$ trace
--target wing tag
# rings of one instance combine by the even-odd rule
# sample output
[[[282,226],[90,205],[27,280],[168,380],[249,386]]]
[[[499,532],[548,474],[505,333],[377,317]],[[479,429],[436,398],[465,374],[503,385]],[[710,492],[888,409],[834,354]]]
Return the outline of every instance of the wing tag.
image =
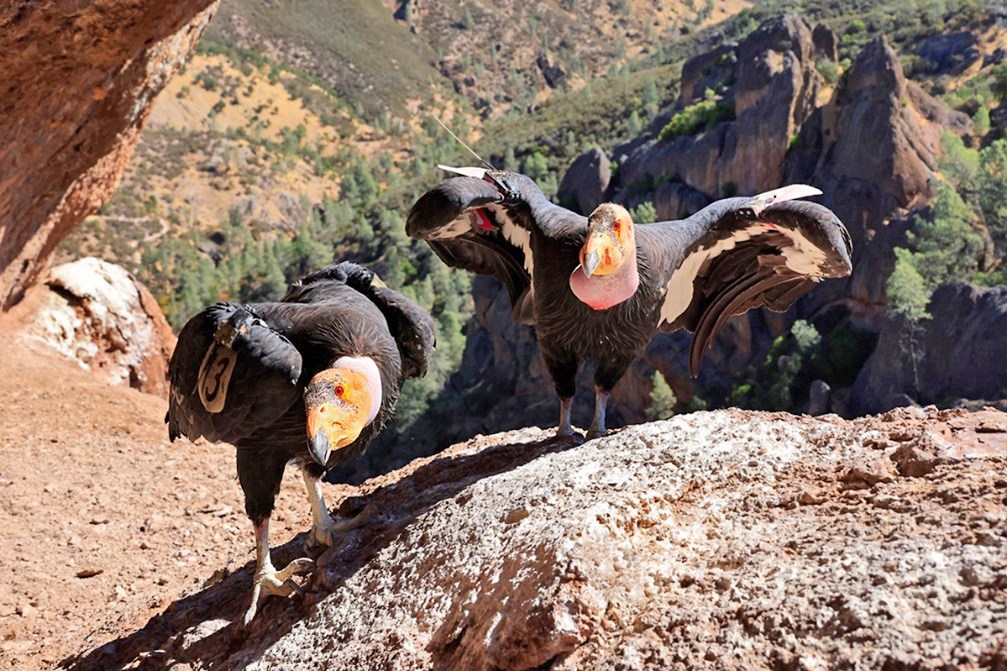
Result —
[[[224,407],[229,384],[236,363],[237,353],[214,342],[208,350],[201,364],[197,381],[197,387],[200,399],[205,409],[210,413],[216,414],[222,411]]]
[[[793,184],[759,194],[753,197],[746,205],[754,211],[757,217],[762,211],[771,205],[779,202],[821,195],[822,191],[812,186],[800,184]]]
[[[479,179],[484,179],[488,171],[484,168],[466,167],[454,167],[441,164],[438,164],[438,168],[446,171],[465,176],[472,177]]]

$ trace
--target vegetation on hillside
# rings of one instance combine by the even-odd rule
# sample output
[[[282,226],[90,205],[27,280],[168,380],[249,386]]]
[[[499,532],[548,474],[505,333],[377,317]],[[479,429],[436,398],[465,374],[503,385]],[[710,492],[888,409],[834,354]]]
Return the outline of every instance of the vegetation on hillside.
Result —
[[[536,19],[521,29],[577,83],[546,91],[533,59],[506,77],[484,108],[483,83],[510,71],[495,42],[482,50],[439,53],[458,34],[431,35],[414,32],[426,24],[403,2],[400,21],[393,21],[382,4],[353,0],[338,8],[313,1],[295,7],[283,1],[233,0],[225,5],[180,86],[167,94],[196,121],[153,122],[143,134],[136,161],[114,197],[65,247],[75,253],[93,249],[131,268],[152,290],[176,329],[205,305],[218,300],[261,301],[281,296],[288,282],[338,259],[370,265],[384,280],[430,309],[438,325],[438,354],[428,378],[407,384],[394,424],[381,440],[394,447],[392,463],[439,447],[437,427],[458,411],[459,398],[444,389],[463,354],[464,326],[472,312],[469,276],[448,270],[427,248],[404,237],[404,215],[416,197],[443,177],[436,163],[470,164],[473,160],[439,126],[431,115],[438,115],[485,157],[500,168],[524,171],[554,197],[564,171],[580,153],[595,146],[609,153],[644,134],[665,140],[696,134],[733,115],[733,104],[715,90],[685,107],[677,103],[681,62],[710,45],[710,34],[686,22],[661,24],[639,39],[645,48],[602,38],[596,61],[563,42],[549,22]],[[887,296],[893,309],[914,318],[924,317],[928,295],[941,282],[958,277],[980,282],[1003,282],[1002,257],[1007,249],[1007,213],[997,198],[1007,181],[1007,148],[990,113],[1007,96],[1007,65],[954,86],[946,77],[934,77],[925,84],[974,120],[973,136],[943,138],[945,184],[936,188],[932,209],[920,213],[906,247],[899,250]],[[712,399],[752,408],[799,409],[805,401],[801,391],[815,378],[848,387],[874,340],[852,330],[821,334],[804,321],[776,340],[765,360],[740,373],[726,399]],[[825,58],[817,69],[830,84],[836,84],[864,44],[881,32],[901,48],[910,71],[927,72],[913,50],[923,36],[975,23],[983,5],[975,0],[857,0],[855,3],[805,0],[800,11],[813,22],[825,20],[839,35],[839,65]],[[796,9],[793,1],[775,0],[745,9],[717,27],[718,39],[739,41],[768,16]],[[698,396],[679,403],[664,378],[655,376],[652,416],[701,407]],[[472,40],[485,27],[477,5],[458,4],[452,24],[437,29],[463,33],[459,39]],[[642,198],[632,213],[647,222],[656,217],[648,183],[626,186]],[[249,38],[232,18],[242,16],[262,31]],[[558,8],[576,15],[582,4],[562,1]]]

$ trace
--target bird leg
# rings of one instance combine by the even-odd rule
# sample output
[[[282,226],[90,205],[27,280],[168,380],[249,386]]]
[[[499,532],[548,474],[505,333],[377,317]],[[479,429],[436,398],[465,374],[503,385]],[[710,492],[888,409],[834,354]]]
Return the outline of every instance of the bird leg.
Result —
[[[560,398],[560,418],[557,433],[557,437],[568,437],[574,435],[571,419],[573,397]]]
[[[302,468],[302,472],[313,516],[313,525],[311,538],[318,543],[330,547],[334,544],[334,535],[355,529],[368,520],[375,510],[373,504],[369,504],[358,514],[352,518],[336,522],[329,512],[324,500],[321,485],[321,477],[313,475],[306,469]]]
[[[596,393],[595,410],[593,419],[587,434],[588,439],[605,436],[607,432],[605,421],[608,396],[607,392],[597,385],[595,389]]]
[[[287,596],[293,592],[301,593],[301,588],[291,579],[295,575],[301,575],[311,570],[315,564],[310,558],[300,558],[293,561],[280,571],[276,570],[271,561],[268,537],[269,518],[254,523],[256,546],[256,566],[251,603],[244,616],[244,623],[246,627],[253,619],[261,602],[270,595]]]

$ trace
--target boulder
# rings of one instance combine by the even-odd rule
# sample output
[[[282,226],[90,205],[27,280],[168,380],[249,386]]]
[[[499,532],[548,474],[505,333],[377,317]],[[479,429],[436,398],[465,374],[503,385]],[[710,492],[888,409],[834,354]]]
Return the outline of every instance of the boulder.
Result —
[[[855,421],[736,411],[703,412],[631,428],[578,446],[529,429],[473,439],[351,491],[340,512],[378,511],[320,555],[303,599],[271,599],[248,628],[239,623],[250,592],[251,565],[172,604],[144,627],[64,663],[72,671],[141,667],[156,649],[158,668],[301,669],[423,669],[595,671],[668,669],[1001,668],[1007,661],[1007,592],[1003,577],[1007,512],[1002,471],[1007,465],[1007,414],[911,410]]]
[[[704,93],[707,89],[716,90],[733,81],[735,69],[737,65],[737,44],[728,43],[717,47],[709,51],[698,54],[685,62],[682,67],[680,103],[687,104],[703,99]]]
[[[0,10],[0,70],[5,74],[0,105],[0,165],[15,167],[0,173],[0,310],[9,309],[46,270],[53,252],[62,239],[89,214],[95,211],[112,193],[130,157],[153,100],[192,49],[217,8],[214,0],[180,0],[176,2],[108,0],[82,3],[32,2],[5,3]]]
[[[658,221],[672,220],[686,217],[700,210],[711,202],[710,197],[680,181],[669,181],[661,184],[654,192],[652,201],[655,207]]]
[[[593,148],[578,156],[564,175],[558,191],[558,200],[567,206],[585,215],[589,214],[603,201],[611,179],[611,171],[610,162],[606,154],[598,148]]]
[[[932,317],[915,324],[898,317],[889,317],[882,327],[877,347],[856,380],[849,402],[851,410],[859,413],[876,411],[913,402],[923,404],[941,404],[960,398],[994,401],[1007,399],[1007,326],[1007,287],[980,288],[962,281],[940,287],[934,293],[927,308]]]
[[[975,35],[967,31],[959,31],[952,33],[931,35],[920,42],[916,49],[916,54],[923,62],[923,69],[929,74],[959,74],[965,71],[974,63],[982,59],[982,55],[977,47],[977,40]]]
[[[680,137],[670,142],[654,138],[636,148],[620,166],[620,186],[634,189],[640,184],[657,183],[672,175],[712,197],[728,192],[755,193],[777,187],[782,183],[784,159],[792,138],[806,118],[815,110],[821,79],[815,68],[815,48],[812,29],[805,20],[793,14],[768,20],[736,46],[726,45],[693,58],[683,66],[683,85],[678,107],[682,109],[703,98],[706,88],[723,95],[723,104],[733,107],[734,122],[723,122],[697,137]]]
[[[816,60],[823,58],[834,62],[838,60],[838,39],[834,31],[828,26],[824,24],[819,24],[813,29],[812,39],[814,47],[814,53]]]
[[[11,311],[10,319],[18,323],[22,337],[55,349],[84,368],[100,372],[113,384],[127,385],[141,391],[167,397],[168,387],[166,376],[167,364],[173,351],[176,339],[157,302],[145,287],[122,267],[91,257],[52,268],[43,283],[30,289],[24,300]]]

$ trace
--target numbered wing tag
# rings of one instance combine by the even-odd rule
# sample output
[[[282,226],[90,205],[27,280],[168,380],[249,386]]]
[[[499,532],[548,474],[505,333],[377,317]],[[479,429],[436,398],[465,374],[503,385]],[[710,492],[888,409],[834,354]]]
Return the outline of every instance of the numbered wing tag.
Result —
[[[230,349],[214,342],[208,350],[202,361],[198,375],[197,386],[200,399],[205,409],[210,413],[220,413],[224,408],[229,384],[236,363],[237,353]]]

